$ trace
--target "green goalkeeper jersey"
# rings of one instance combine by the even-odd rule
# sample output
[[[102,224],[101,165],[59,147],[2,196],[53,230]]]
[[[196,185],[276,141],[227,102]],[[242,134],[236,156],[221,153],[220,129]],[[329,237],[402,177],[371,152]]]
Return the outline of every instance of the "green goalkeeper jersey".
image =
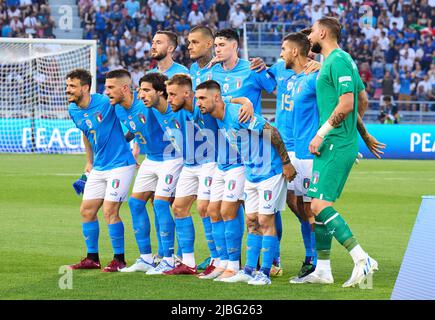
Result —
[[[333,142],[336,147],[358,147],[357,132],[358,98],[358,93],[364,89],[364,85],[359,75],[357,66],[349,54],[341,49],[337,48],[331,52],[329,56],[324,61],[318,76],[316,87],[317,101],[319,112],[319,123],[321,127],[329,118],[338,104],[340,96],[351,91],[354,95],[354,109],[337,128],[332,129],[325,138],[325,141]]]

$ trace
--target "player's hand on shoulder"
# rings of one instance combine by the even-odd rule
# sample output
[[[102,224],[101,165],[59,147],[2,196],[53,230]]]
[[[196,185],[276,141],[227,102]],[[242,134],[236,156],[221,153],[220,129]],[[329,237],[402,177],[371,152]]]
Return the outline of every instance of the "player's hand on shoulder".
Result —
[[[251,70],[255,70],[257,73],[262,71],[266,69],[267,69],[267,65],[265,63],[260,57],[255,57],[257,58],[251,58],[249,59],[250,63],[250,68]]]
[[[285,177],[289,182],[293,181],[296,176],[296,170],[292,164],[290,163],[283,165],[283,174]]]
[[[254,110],[252,102],[250,102],[249,100],[241,106],[239,110],[239,122],[241,123],[245,123],[251,121],[254,116]]]
[[[313,60],[309,60],[304,66],[304,73],[306,74],[313,73],[321,69],[321,64],[317,61]]]
[[[323,142],[323,138],[316,134],[314,138],[311,141],[309,147],[309,152],[315,155],[320,156],[320,152],[319,151],[320,147]]]
[[[212,58],[212,59],[206,67],[208,69],[212,68],[214,65],[219,63],[223,61],[224,60],[217,58],[216,56]]]

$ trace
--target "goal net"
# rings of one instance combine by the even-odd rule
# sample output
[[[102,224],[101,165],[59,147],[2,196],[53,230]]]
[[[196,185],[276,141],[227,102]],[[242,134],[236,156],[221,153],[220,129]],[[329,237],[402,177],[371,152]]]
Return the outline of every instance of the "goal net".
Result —
[[[65,92],[65,78],[68,72],[76,68],[83,68],[90,71],[93,76],[92,92],[95,92],[96,76],[96,41],[92,40],[23,39],[11,38],[0,38],[0,152],[14,152],[61,153],[82,152],[84,148],[80,132],[74,125],[68,114],[68,104]]]

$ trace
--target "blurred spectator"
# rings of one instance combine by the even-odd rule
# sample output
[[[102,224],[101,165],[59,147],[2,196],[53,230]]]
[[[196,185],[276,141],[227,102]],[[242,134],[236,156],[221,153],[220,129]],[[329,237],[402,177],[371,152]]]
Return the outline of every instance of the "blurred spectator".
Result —
[[[246,15],[239,5],[236,5],[235,10],[231,15],[229,19],[230,27],[237,30],[241,29],[246,19]]]
[[[411,89],[412,79],[411,74],[409,71],[405,71],[407,72],[403,73],[399,76],[399,80],[400,86],[398,100],[401,101],[410,101],[411,99]],[[398,105],[403,111],[405,107],[409,111],[411,110],[411,106],[408,102],[405,106],[405,104]]]
[[[228,28],[229,24],[228,23],[229,17],[230,7],[227,1],[223,0],[218,0],[216,5],[216,9],[218,17],[218,27],[219,29],[223,29]]]
[[[187,20],[189,23],[191,27],[193,27],[195,26],[203,23],[205,19],[204,15],[197,7],[189,13],[188,20]]]

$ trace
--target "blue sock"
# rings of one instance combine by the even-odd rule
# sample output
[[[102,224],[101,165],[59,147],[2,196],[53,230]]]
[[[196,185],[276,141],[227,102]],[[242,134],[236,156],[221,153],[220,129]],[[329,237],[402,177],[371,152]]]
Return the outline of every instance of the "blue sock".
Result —
[[[177,232],[176,234],[177,248],[177,255],[178,257],[182,257],[182,250],[178,236]]]
[[[161,257],[163,257],[163,247],[160,234],[160,225],[158,213],[156,209],[155,204],[153,204],[154,218],[154,223],[156,231],[156,234],[158,242],[158,255]]]
[[[282,238],[282,219],[280,211],[277,211],[275,214],[275,222],[277,234],[277,238],[278,240],[276,248],[275,256],[273,260],[273,262],[279,264],[280,262],[280,242]]]
[[[175,218],[176,231],[178,238],[179,244],[182,250],[182,253],[194,253],[194,248],[195,232],[192,218],[193,217],[189,216],[184,218]]]
[[[211,222],[213,237],[215,242],[218,255],[218,257],[222,260],[228,260],[228,255],[225,237],[225,224],[223,220],[215,222]]]
[[[270,275],[270,270],[272,266],[273,260],[278,242],[278,237],[276,236],[263,236],[262,247],[263,254],[262,259],[261,267],[260,271],[261,271],[268,276]]]
[[[301,231],[305,248],[305,257],[306,255],[305,262],[307,263],[311,262],[312,258],[311,234],[311,224],[307,221],[303,221],[302,219],[301,224]]]
[[[312,261],[312,263],[315,267],[317,264],[317,253],[316,246],[315,235],[315,231],[311,231],[311,250],[313,258]]]
[[[246,261],[245,270],[246,272],[246,266],[247,266],[252,269],[250,270],[255,270],[257,265],[258,260],[262,246],[262,240],[263,236],[250,233],[248,233],[247,238],[247,242],[246,247],[247,245],[246,256],[247,256]]]
[[[119,222],[114,224],[110,224],[108,225],[109,235],[112,245],[114,253],[115,254],[124,254],[124,226],[122,222],[122,221]]]
[[[212,230],[212,223],[210,217],[205,217],[201,219],[204,227],[204,231],[207,242],[208,247],[210,252],[211,258],[216,258],[220,256],[216,247],[217,245],[215,242],[214,238],[214,234]]]
[[[163,253],[162,257],[172,257],[174,250],[174,243],[175,225],[174,220],[171,214],[170,209],[170,202],[164,200],[156,199],[154,201],[154,206],[156,213],[158,216],[160,235]]]
[[[140,253],[141,254],[147,254],[151,253],[150,227],[150,223],[148,214],[146,208],[146,201],[130,197],[128,203],[131,212],[133,229],[135,237]]]
[[[90,222],[82,223],[82,229],[83,235],[85,239],[85,243],[87,248],[87,253],[98,253],[98,249],[99,229],[99,224],[97,219],[96,221]]]
[[[239,261],[241,256],[241,239],[242,237],[239,232],[240,228],[238,219],[236,218],[231,220],[225,221],[225,238],[229,261]]]

